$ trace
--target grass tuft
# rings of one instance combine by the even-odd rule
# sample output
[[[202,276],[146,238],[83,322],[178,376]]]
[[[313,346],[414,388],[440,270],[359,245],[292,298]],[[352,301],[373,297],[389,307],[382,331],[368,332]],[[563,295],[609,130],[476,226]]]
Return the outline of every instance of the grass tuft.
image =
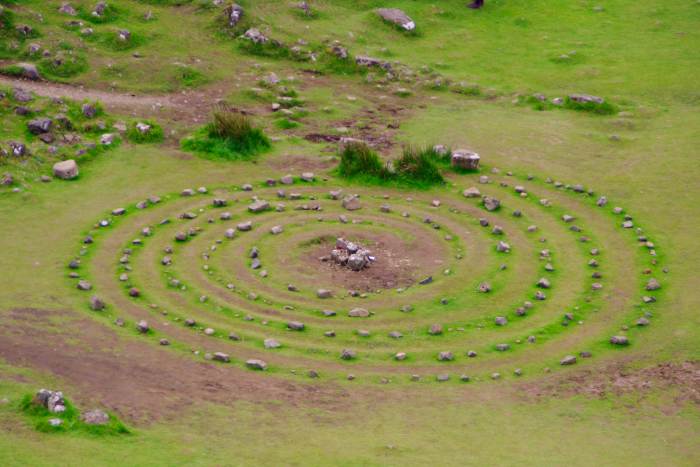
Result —
[[[444,179],[440,172],[437,163],[442,157],[430,147],[420,148],[409,147],[404,149],[402,155],[393,164],[396,176],[399,178],[408,182],[430,185],[443,183]]]
[[[384,180],[389,178],[389,172],[382,162],[378,155],[373,151],[365,143],[359,142],[351,142],[346,145],[341,154],[341,161],[337,169],[339,175],[346,178],[369,177]]]
[[[226,105],[219,105],[214,111],[212,121],[193,135],[183,140],[181,144],[183,149],[217,159],[232,160],[245,159],[264,151],[272,145],[262,129],[254,127],[249,117]]]
[[[376,153],[363,142],[352,142],[347,144],[341,153],[341,161],[336,171],[339,176],[363,183],[384,185],[407,186],[418,188],[424,188],[445,182],[439,170],[440,156],[430,148],[420,149],[406,148],[401,156],[390,164],[384,164]]]
[[[139,144],[152,143],[159,143],[163,141],[164,137],[163,129],[155,122],[148,120],[141,120],[140,123],[144,123],[151,126],[148,132],[143,133],[136,128],[138,122],[134,122],[127,128],[126,137],[130,142]]]

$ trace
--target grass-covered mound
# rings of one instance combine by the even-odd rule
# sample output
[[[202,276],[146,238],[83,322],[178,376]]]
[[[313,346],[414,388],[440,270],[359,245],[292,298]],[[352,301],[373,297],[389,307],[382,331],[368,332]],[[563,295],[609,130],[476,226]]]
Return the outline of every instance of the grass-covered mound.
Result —
[[[35,402],[35,396],[32,394],[26,394],[20,402],[20,410],[31,419],[36,429],[42,432],[74,432],[78,431],[98,435],[116,435],[129,434],[130,430],[120,421],[113,414],[109,414],[109,420],[106,424],[98,425],[85,423],[81,418],[79,412],[71,402],[64,398],[65,411],[58,413],[52,413],[44,406]],[[53,419],[61,420],[60,424],[54,425],[49,421]]]
[[[363,142],[349,142],[340,153],[341,161],[336,171],[339,176],[365,183],[403,185],[418,187],[426,187],[445,182],[439,170],[440,155],[430,148],[419,149],[410,147],[405,149],[400,157],[390,163],[384,164],[376,153]]]
[[[194,134],[181,142],[182,149],[216,159],[231,160],[245,159],[256,155],[270,148],[271,144],[269,139],[260,128],[255,127],[249,117],[225,105],[221,105],[214,111],[212,121]]]

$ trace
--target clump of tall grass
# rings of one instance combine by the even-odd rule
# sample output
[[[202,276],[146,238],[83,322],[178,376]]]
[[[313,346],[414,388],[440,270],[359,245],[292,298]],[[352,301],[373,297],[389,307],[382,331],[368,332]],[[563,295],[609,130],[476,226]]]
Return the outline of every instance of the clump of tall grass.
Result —
[[[406,147],[399,158],[395,160],[393,164],[395,173],[398,178],[414,183],[424,184],[429,185],[443,183],[444,179],[437,165],[442,156],[430,147],[421,148],[411,147]]]
[[[363,142],[349,142],[340,153],[341,160],[337,170],[338,175],[342,177],[369,183],[403,185],[425,187],[445,182],[439,170],[440,156],[431,148],[405,148],[401,156],[389,164],[384,164],[376,153]]]
[[[231,107],[223,104],[216,107],[213,113],[212,121],[190,137],[183,140],[181,144],[183,149],[191,151],[218,159],[233,160],[250,157],[268,149],[271,145],[270,141],[261,129],[254,126],[250,118],[246,115],[237,111]]]

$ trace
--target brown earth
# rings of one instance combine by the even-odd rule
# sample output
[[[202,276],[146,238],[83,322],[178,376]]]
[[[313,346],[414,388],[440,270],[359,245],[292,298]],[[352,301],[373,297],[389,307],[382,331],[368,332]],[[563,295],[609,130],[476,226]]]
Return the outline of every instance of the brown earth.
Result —
[[[663,391],[672,394],[676,403],[681,404],[689,402],[700,406],[700,361],[685,361],[681,362],[666,362],[645,368],[632,368],[627,362],[617,362],[604,366],[588,369],[581,369],[572,374],[558,375],[548,380],[525,384],[523,393],[530,398],[543,399],[555,397],[559,398],[581,395],[603,399],[609,396],[621,396],[627,394],[644,394],[653,391]]]
[[[243,400],[257,403],[280,402],[287,406],[307,405],[321,407],[331,410],[340,409],[352,397],[350,393],[330,384],[310,385],[295,383],[279,378],[273,378],[236,367],[195,361],[149,343],[121,336],[114,330],[67,310],[62,311],[21,308],[1,312],[2,322],[0,329],[0,358],[12,366],[25,367],[52,375],[68,386],[52,388],[65,391],[82,409],[95,405],[113,411],[131,423],[147,423],[163,418],[175,418],[196,402],[212,402],[227,405]]]
[[[339,232],[338,236],[357,243],[370,250],[377,259],[368,267],[361,271],[354,271],[330,261],[321,260],[323,256],[328,256],[335,246],[335,236],[324,236],[319,243],[305,251],[301,258],[302,267],[318,271],[324,282],[332,284],[339,288],[360,291],[374,291],[378,289],[388,289],[408,286],[424,278],[417,276],[418,271],[435,269],[435,258],[443,258],[444,250],[437,242],[423,241],[406,242],[392,235],[383,233],[361,234]]]

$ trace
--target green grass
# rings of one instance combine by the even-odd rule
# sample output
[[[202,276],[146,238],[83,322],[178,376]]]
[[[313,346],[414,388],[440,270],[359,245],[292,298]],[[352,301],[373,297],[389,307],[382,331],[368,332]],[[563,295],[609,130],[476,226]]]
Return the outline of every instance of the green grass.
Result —
[[[148,143],[151,144],[163,142],[164,134],[162,127],[155,122],[150,120],[139,120],[131,123],[127,129],[126,137],[131,143],[144,144]],[[149,124],[151,128],[146,132],[139,131],[136,126],[139,123]]]
[[[79,411],[69,400],[64,398],[66,410],[57,414],[49,412],[47,408],[37,405],[33,403],[34,394],[27,394],[21,400],[19,404],[20,409],[31,421],[37,431],[49,433],[58,433],[81,432],[96,436],[100,436],[121,435],[130,434],[130,430],[113,414],[109,414],[109,420],[107,424],[101,425],[93,425],[87,424],[81,420]],[[53,426],[48,421],[55,418],[59,419],[63,422],[57,426]]]
[[[402,155],[393,162],[396,176],[403,180],[428,185],[444,183],[444,179],[439,170],[437,163],[441,156],[430,147],[421,148],[409,147],[403,150]]]
[[[248,117],[224,106],[220,106],[213,114],[212,122],[200,129],[193,135],[182,140],[181,145],[183,149],[216,159],[227,160],[248,159],[272,147],[270,141],[260,128],[256,128]]]
[[[439,156],[430,148],[417,149],[409,147],[404,150],[401,156],[385,165],[376,153],[364,143],[358,142],[351,142],[344,147],[340,154],[340,162],[336,170],[337,174],[341,177],[348,179],[373,184],[400,185],[424,188],[445,182],[438,167]]]
[[[87,61],[83,54],[79,53],[65,53],[57,57],[44,58],[40,60],[37,67],[42,77],[49,79],[60,80],[64,78],[71,78],[87,71],[88,67]]]
[[[283,129],[296,121],[268,112],[277,88],[254,94],[247,92],[266,72],[297,76],[294,88],[310,111],[297,133],[318,132],[369,120],[369,134],[384,133],[386,122],[399,118],[401,125],[381,154],[358,148],[335,171],[325,169],[334,148],[289,137],[270,147],[246,146],[163,114],[161,125],[182,135],[194,131],[195,158],[160,144],[122,145],[104,155],[80,158],[81,177],[73,183],[35,181],[58,158],[72,157],[76,148],[62,147],[58,155],[49,155],[44,144],[26,134],[26,118],[14,115],[12,99],[0,99],[0,146],[18,138],[31,143],[32,156],[19,161],[0,155],[0,172],[16,175],[14,187],[0,187],[0,218],[8,233],[0,237],[5,273],[0,293],[0,319],[9,339],[25,320],[11,320],[14,309],[63,310],[69,315],[36,324],[58,341],[69,340],[73,347],[50,346],[70,359],[91,351],[77,330],[93,320],[115,335],[114,358],[130,365],[130,341],[155,348],[157,338],[181,323],[170,318],[192,316],[218,330],[213,340],[184,339],[161,351],[161,358],[201,359],[190,351],[224,349],[227,329],[247,326],[240,346],[257,345],[268,334],[284,336],[280,359],[318,361],[322,378],[305,386],[306,362],[293,369],[274,364],[267,375],[240,373],[241,391],[229,405],[197,401],[126,436],[97,436],[79,427],[57,435],[35,432],[44,416],[24,412],[19,401],[38,387],[76,387],[81,397],[91,394],[80,376],[66,369],[36,368],[7,353],[0,364],[0,409],[0,465],[109,465],[119,462],[136,465],[210,464],[299,465],[696,465],[698,408],[669,388],[569,397],[566,387],[583,388],[609,365],[628,365],[627,371],[700,358],[697,279],[698,169],[696,162],[699,95],[692,70],[697,70],[700,9],[694,2],[609,0],[598,13],[594,3],[537,0],[526,3],[487,0],[486,8],[475,13],[456,0],[433,3],[399,0],[391,4],[416,19],[422,34],[408,38],[378,21],[371,11],[383,2],[336,0],[312,3],[318,15],[310,22],[285,1],[242,2],[248,18],[288,45],[303,37],[314,51],[338,38],[353,55],[365,54],[407,64],[416,72],[412,82],[390,82],[374,71],[371,85],[359,82],[368,71],[321,53],[317,63],[295,61],[286,50],[250,54],[214,30],[221,10],[203,2],[123,0],[114,21],[94,26],[98,40],[86,40],[88,69],[48,78],[105,90],[160,92],[193,88],[208,93],[255,112],[264,127]],[[387,304],[366,326],[382,330],[361,341],[341,316],[319,323],[318,310],[305,306],[316,286],[301,291],[295,314],[313,316],[305,332],[292,336],[275,313],[289,303],[259,301],[255,324],[245,325],[236,307],[218,309],[217,296],[202,305],[198,299],[207,282],[200,253],[210,251],[212,271],[242,288],[249,261],[239,253],[256,244],[264,249],[264,264],[305,250],[278,238],[254,232],[218,246],[221,224],[208,225],[209,207],[191,224],[204,230],[177,251],[173,272],[187,281],[188,290],[162,292],[165,274],[157,261],[182,221],[173,221],[134,255],[133,281],[147,292],[140,305],[158,331],[146,337],[111,325],[114,317],[128,313],[111,300],[104,315],[91,312],[66,277],[65,262],[79,251],[79,241],[95,223],[123,202],[133,212],[105,231],[84,260],[104,259],[82,272],[97,284],[114,283],[116,254],[144,227],[181,214],[179,191],[185,187],[237,187],[250,181],[261,194],[265,178],[300,173],[309,164],[318,175],[313,194],[325,202],[330,189],[361,193],[367,205],[346,225],[336,221],[340,206],[321,212],[326,228],[353,234],[370,230],[406,239],[413,233],[390,224],[405,208],[419,225],[431,199],[443,200],[439,213],[451,224],[464,223],[463,231],[434,230],[436,243],[448,232],[456,239],[445,244],[451,261],[435,268],[455,267],[454,254],[461,252],[465,277],[441,275],[429,287],[450,298],[448,305],[420,300],[423,289],[382,293]],[[387,370],[392,383],[378,385],[379,374],[346,383],[344,372],[364,372],[365,364],[398,366],[387,359],[394,350],[409,349],[408,365],[435,365],[435,349],[443,345],[459,353],[449,383],[411,383]],[[619,218],[592,205],[600,193],[626,209],[659,246],[659,263],[670,268],[657,304],[638,305],[643,268],[651,267],[649,256],[635,244],[635,231],[619,233]],[[77,33],[65,29],[55,1],[14,1],[2,20],[39,29],[41,45],[57,53],[60,42],[76,43]],[[561,226],[557,217],[571,208],[582,212],[582,227],[603,249],[604,293],[589,301],[590,275],[583,262],[589,248]],[[531,279],[542,272],[537,252],[546,246],[554,251],[551,298],[526,317],[514,317],[515,306],[534,291]],[[485,166],[477,173],[460,175],[422,149],[436,143],[478,151]],[[471,185],[505,202],[499,213],[486,213],[475,199],[470,212],[448,210]],[[492,251],[496,238],[475,221],[482,216],[503,224],[515,250],[507,257]],[[120,26],[134,31],[142,59],[99,39]],[[631,346],[613,349],[606,339],[647,311],[654,313],[651,327],[630,329]],[[284,217],[295,223],[281,235],[318,235],[317,221],[304,222],[290,201]],[[551,105],[552,98],[574,93],[595,94],[611,106]],[[270,267],[270,277],[256,289],[314,277],[315,271],[283,271]],[[383,162],[392,159],[412,178],[436,180],[441,170],[446,182],[433,185],[399,183]],[[93,141],[99,129],[80,117],[78,103],[68,103],[68,113],[86,143]],[[574,196],[544,183],[545,177],[595,188],[596,197]],[[0,37],[0,57],[20,60],[28,41],[13,49],[14,29]],[[334,348],[348,342],[363,349],[357,361],[340,368]],[[565,370],[557,365],[562,355],[586,347],[595,357]],[[433,321],[467,329],[430,340],[424,329]],[[161,207],[137,211],[132,204],[152,194],[167,195]],[[362,223],[382,202],[394,206],[381,222]],[[471,292],[481,277],[490,280],[496,293],[488,298]],[[257,377],[280,391],[258,404]],[[64,111],[44,99],[32,104],[37,116]],[[321,395],[323,403],[299,402],[288,388]],[[535,332],[540,347],[529,352],[514,342]],[[411,316],[398,315],[394,300],[419,303]],[[109,125],[118,118],[135,124],[136,116],[107,113],[98,116]],[[167,301],[168,317],[148,308],[148,301]],[[488,311],[509,317],[509,326],[497,329]],[[507,353],[495,353],[492,345],[502,338],[513,346]],[[256,229],[267,227],[275,213],[256,215]],[[570,311],[584,323],[562,326],[562,314]],[[533,194],[522,199],[512,192],[513,185],[524,184]],[[234,190],[223,194],[246,205],[250,195]],[[477,346],[481,356],[465,363],[462,351]],[[406,336],[393,341],[385,334],[394,323]],[[455,381],[463,367],[475,377],[471,384]],[[334,343],[318,335],[327,328],[338,329]],[[574,377],[562,391],[548,392],[569,374]],[[505,376],[499,382],[484,381],[495,368]],[[264,157],[243,156],[240,147],[251,147]],[[334,303],[343,311],[354,299],[345,296]],[[392,95],[397,86],[414,90],[411,96]],[[147,23],[138,19],[151,8],[156,19]],[[511,375],[515,365],[525,370],[521,382]],[[550,210],[539,207],[540,196],[553,200]],[[482,173],[493,179],[490,185],[477,184]],[[523,218],[509,216],[516,207],[523,210]],[[218,159],[250,159],[223,165]],[[545,102],[524,96],[543,93]],[[526,234],[531,223],[541,230]],[[90,10],[94,3],[74,2]],[[205,207],[211,199],[196,195]]]
[[[385,179],[389,176],[386,166],[382,162],[378,155],[365,144],[357,142],[352,142],[347,144],[340,154],[341,159],[337,169],[339,176],[347,178],[368,177],[368,178]]]

